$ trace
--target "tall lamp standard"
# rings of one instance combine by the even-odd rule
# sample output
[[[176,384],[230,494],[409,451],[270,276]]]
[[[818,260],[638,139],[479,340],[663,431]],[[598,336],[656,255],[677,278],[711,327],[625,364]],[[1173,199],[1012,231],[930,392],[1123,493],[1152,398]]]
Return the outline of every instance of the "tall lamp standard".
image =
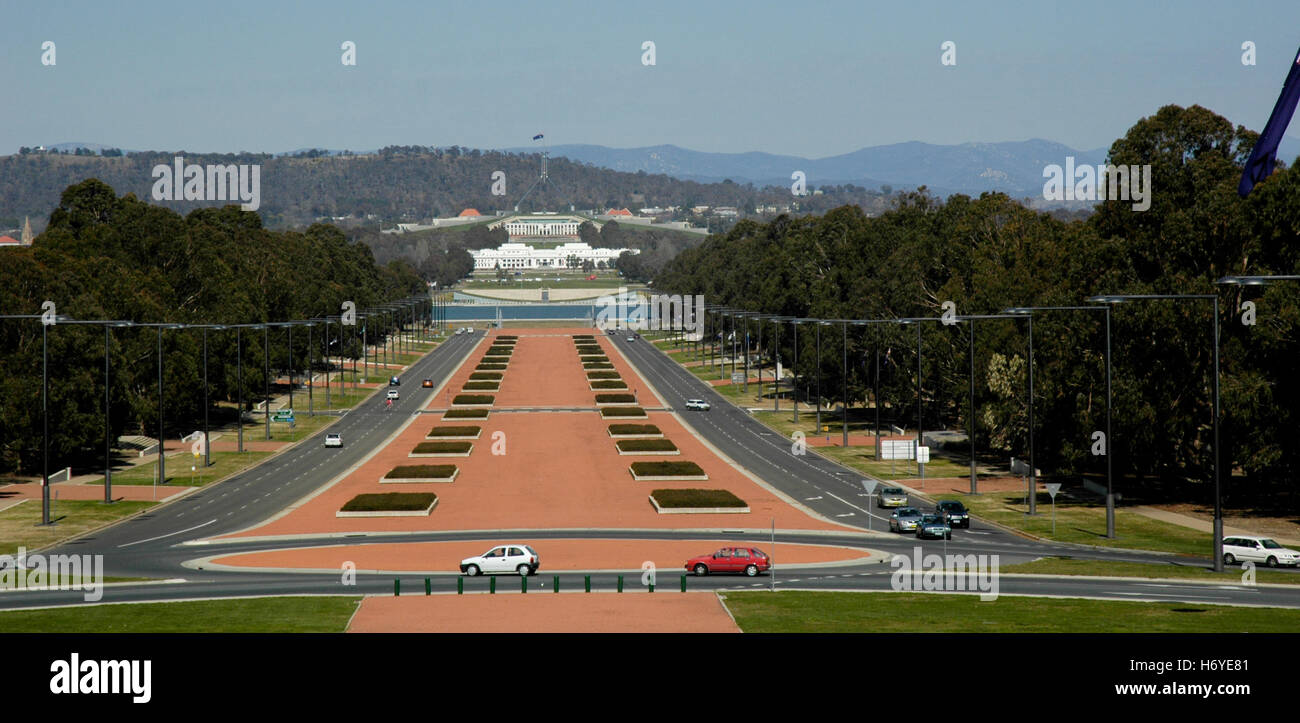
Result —
[[[1214,514],[1213,525],[1214,547],[1214,571],[1223,572],[1223,527],[1221,497],[1220,450],[1220,393],[1219,389],[1220,355],[1219,302],[1217,294],[1130,294],[1128,295],[1100,295],[1087,298],[1088,302],[1112,305],[1132,301],[1161,300],[1186,301],[1212,300],[1212,326],[1214,347],[1213,352],[1213,376],[1212,380],[1213,400],[1213,438]]]
[[[134,326],[134,322],[118,320],[84,320],[62,319],[59,323],[103,326],[105,347],[104,362],[104,381],[105,387],[104,408],[105,490],[104,503],[112,504],[111,490],[112,460],[111,448],[112,444],[110,414],[111,397],[110,376],[110,355],[111,329]]]
[[[165,450],[164,416],[163,374],[164,363],[162,345],[162,332],[166,330],[183,328],[182,324],[168,323],[136,323],[135,326],[156,328],[157,338],[157,361],[158,375],[157,379],[158,397],[158,475],[156,479],[157,484],[166,484],[164,448]]]
[[[0,319],[40,319],[42,323],[42,415],[43,419],[42,476],[42,525],[50,525],[49,469],[48,380],[48,327],[67,318],[57,316],[47,317],[42,314],[34,315],[2,315]]]
[[[203,328],[203,376],[204,398],[204,467],[210,467],[210,438],[209,410],[210,404],[209,399],[210,389],[208,379],[208,330],[225,330],[227,326],[219,325],[198,324],[200,325],[184,325],[188,328]]]
[[[1112,379],[1111,334],[1111,304],[1101,306],[1051,306],[1017,307],[1005,310],[1003,314],[1032,316],[1035,312],[1054,311],[1103,311],[1105,315],[1105,334],[1106,338],[1105,355],[1106,381],[1106,413],[1105,452],[1107,471],[1106,511],[1107,525],[1107,538],[1116,539],[1113,475],[1112,448],[1113,444],[1112,431]],[[1033,401],[1032,395],[1030,401],[1031,409]]]
[[[817,366],[815,387],[816,391],[816,429],[819,434],[822,430],[821,419],[821,413],[822,399],[820,395],[821,361],[822,363],[820,340],[820,330],[822,326],[829,326],[832,322],[824,320],[818,320],[816,324],[816,347],[817,351],[816,368]]]
[[[814,320],[811,319],[789,318],[784,320],[792,325],[793,329],[793,368],[792,389],[793,411],[792,420],[794,424],[798,425],[798,338],[797,331],[799,323],[806,323]]]

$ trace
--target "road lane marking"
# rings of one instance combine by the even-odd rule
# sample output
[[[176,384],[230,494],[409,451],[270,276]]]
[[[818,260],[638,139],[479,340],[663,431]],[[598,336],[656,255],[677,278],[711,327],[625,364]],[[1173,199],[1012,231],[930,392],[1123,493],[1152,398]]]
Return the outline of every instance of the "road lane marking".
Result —
[[[127,547],[164,538],[198,529],[206,526],[215,523],[215,519],[208,522],[189,528],[175,532],[162,535],[130,543],[126,543],[118,546],[120,548]]]

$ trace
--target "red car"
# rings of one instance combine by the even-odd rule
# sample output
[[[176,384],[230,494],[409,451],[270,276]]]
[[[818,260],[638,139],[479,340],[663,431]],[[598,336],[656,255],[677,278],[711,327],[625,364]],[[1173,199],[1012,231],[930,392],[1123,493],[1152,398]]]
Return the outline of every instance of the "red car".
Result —
[[[685,564],[685,569],[701,576],[711,573],[743,573],[751,577],[770,570],[770,558],[758,548],[740,547],[724,547],[714,553],[689,559]]]

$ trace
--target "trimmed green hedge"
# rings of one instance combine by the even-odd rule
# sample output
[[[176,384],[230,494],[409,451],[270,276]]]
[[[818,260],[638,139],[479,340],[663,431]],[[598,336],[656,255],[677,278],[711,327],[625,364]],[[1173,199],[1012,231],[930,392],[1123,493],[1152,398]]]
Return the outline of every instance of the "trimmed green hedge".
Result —
[[[583,334],[581,335],[573,335],[574,340],[594,340],[594,336],[589,334]]]
[[[463,386],[463,391],[496,391],[499,387],[499,381],[468,381]]]
[[[470,380],[499,380],[503,378],[503,373],[499,372],[472,372],[469,377]]]
[[[357,495],[342,506],[341,511],[350,512],[393,511],[419,511],[427,509],[436,499],[436,495],[432,493],[395,493],[374,493]]]
[[[476,370],[489,371],[503,371],[507,369],[507,363],[479,363],[475,368]]]
[[[660,434],[661,430],[656,425],[648,424],[611,424],[608,428],[610,434],[618,435],[623,434]]]
[[[651,494],[661,508],[739,508],[747,507],[747,503],[729,491],[717,489],[656,489]]]
[[[642,476],[696,476],[705,474],[704,470],[696,463],[688,461],[647,461],[633,463],[631,467],[635,474]]]
[[[612,363],[606,362],[583,362],[584,369],[590,370],[593,369],[613,369],[614,367]]]
[[[488,404],[494,403],[494,395],[478,394],[460,394],[453,397],[453,404],[473,405]]]
[[[487,419],[489,412],[487,409],[450,409],[443,414],[443,419],[454,419],[458,418],[469,419]]]
[[[638,417],[645,416],[644,409],[638,406],[632,406],[628,407],[607,407],[600,410],[603,417]]]
[[[595,398],[597,403],[636,403],[636,398],[633,394],[611,393],[606,393],[602,394],[597,394]]]
[[[587,378],[590,380],[617,380],[622,378],[617,371],[592,371],[587,373]]]
[[[509,335],[503,334],[496,337],[497,340],[508,340],[517,341],[518,337],[517,335]]]
[[[431,437],[474,436],[480,434],[481,430],[480,426],[435,426],[430,430],[426,436]],[[478,411],[476,410],[463,410],[466,411]]]
[[[659,452],[678,451],[677,447],[672,441],[665,439],[643,439],[639,440],[617,440],[616,445],[621,452]]]
[[[594,389],[626,389],[627,387],[626,383],[620,380],[589,380],[590,387]]]
[[[454,453],[464,453],[468,452],[472,449],[473,443],[468,441],[448,441],[444,442],[423,442],[418,444],[411,452],[417,454]]]
[[[404,465],[395,467],[385,475],[385,479],[449,478],[457,471],[457,466],[452,464],[443,464],[441,465]],[[455,444],[453,443],[429,443],[433,444]]]

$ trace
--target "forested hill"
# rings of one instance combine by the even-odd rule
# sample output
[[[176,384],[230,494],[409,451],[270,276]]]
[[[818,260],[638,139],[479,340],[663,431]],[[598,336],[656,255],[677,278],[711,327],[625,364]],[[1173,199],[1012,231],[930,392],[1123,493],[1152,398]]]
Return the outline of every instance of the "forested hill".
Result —
[[[0,219],[31,217],[38,233],[66,187],[96,177],[119,191],[183,213],[202,207],[220,207],[224,202],[155,200],[151,195],[155,165],[173,165],[175,156],[183,156],[186,164],[260,164],[261,204],[258,212],[267,228],[303,227],[330,217],[373,218],[387,224],[455,214],[470,206],[484,213],[512,209],[538,176],[540,156],[463,149],[408,146],[384,148],[376,154],[326,156],[308,152],[295,156],[274,157],[268,154],[203,154],[183,152],[141,152],[119,157],[38,153],[0,156]],[[789,204],[796,200],[803,211],[821,212],[847,203],[882,209],[887,204],[880,191],[851,186],[821,188],[822,194],[794,199],[788,186],[757,189],[751,185],[726,182],[705,184],[659,175],[613,171],[558,158],[549,161],[549,184],[538,185],[520,210],[649,206],[733,206],[745,211],[759,204]],[[505,173],[506,195],[492,195],[493,173]]]

